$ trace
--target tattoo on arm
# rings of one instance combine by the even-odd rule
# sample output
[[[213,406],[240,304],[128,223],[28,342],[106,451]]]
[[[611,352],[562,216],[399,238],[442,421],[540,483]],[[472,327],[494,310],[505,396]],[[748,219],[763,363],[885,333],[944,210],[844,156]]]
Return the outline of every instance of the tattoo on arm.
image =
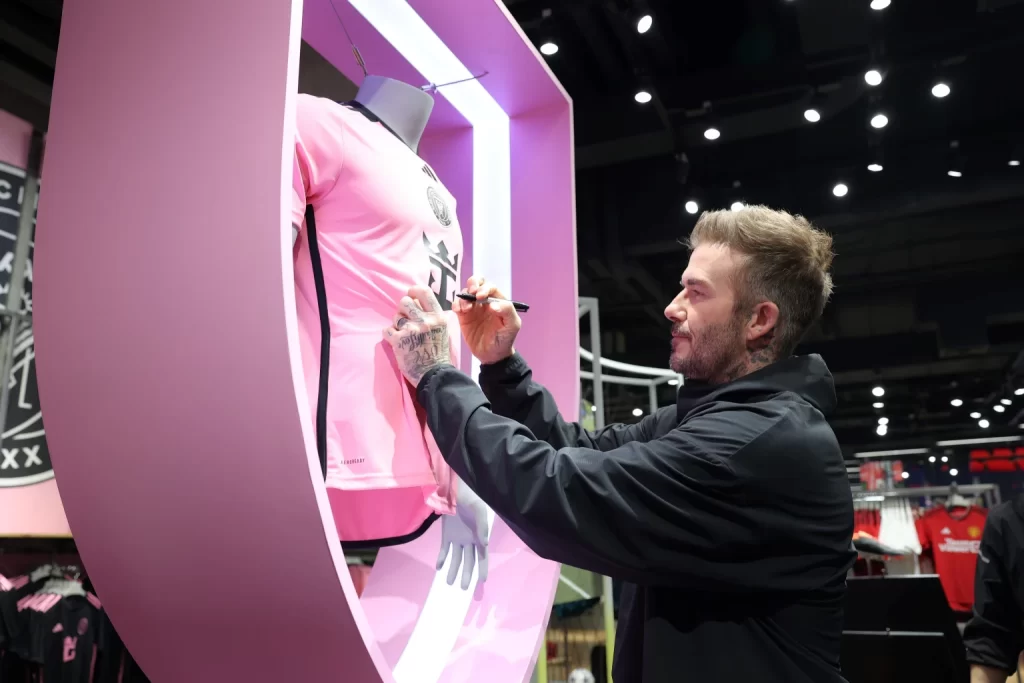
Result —
[[[430,370],[441,365],[450,365],[450,347],[448,331],[445,327],[433,328],[426,332],[415,333],[403,338],[399,342],[399,347],[404,353],[410,378],[417,383]]]

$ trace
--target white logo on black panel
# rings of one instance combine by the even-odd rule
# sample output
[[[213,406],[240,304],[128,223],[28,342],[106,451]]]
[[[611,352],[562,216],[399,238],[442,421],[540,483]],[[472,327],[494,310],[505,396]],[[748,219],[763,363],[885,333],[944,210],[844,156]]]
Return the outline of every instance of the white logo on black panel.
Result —
[[[428,201],[435,216],[442,226],[447,227],[451,225],[452,219],[448,206],[441,194],[434,187],[428,187],[427,192]]]
[[[8,379],[9,403],[0,446],[0,487],[14,487],[34,484],[53,477],[53,473],[40,410],[39,394],[37,385],[33,330],[27,321],[19,321],[14,336],[13,364]],[[14,254],[14,245],[23,198],[24,174],[22,170],[0,163],[0,306],[2,306],[9,288]],[[32,271],[34,248],[30,248],[21,304],[24,312],[32,313]]]

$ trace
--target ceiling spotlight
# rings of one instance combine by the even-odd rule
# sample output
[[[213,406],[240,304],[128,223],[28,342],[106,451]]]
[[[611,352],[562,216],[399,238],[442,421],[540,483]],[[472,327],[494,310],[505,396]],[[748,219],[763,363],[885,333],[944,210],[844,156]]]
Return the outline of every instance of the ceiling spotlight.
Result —
[[[887,433],[887,426],[885,425],[879,425],[876,429],[876,433],[880,436],[885,436]]]
[[[882,417],[878,418],[878,424],[881,425],[887,425],[889,421],[890,420],[886,417]]]
[[[980,412],[971,412],[969,416],[973,419],[978,419],[982,416]]]
[[[928,458],[928,461],[931,463],[935,463],[936,461],[936,457],[933,455]]]
[[[1014,167],[1019,167],[1021,164],[1020,160],[1016,159],[1011,159],[1008,163],[1009,166]]]
[[[737,201],[731,204],[730,209],[733,211],[739,211],[743,209],[745,205],[741,202]]]
[[[948,457],[946,456],[942,456],[941,461],[941,462],[946,463],[948,462]]]
[[[638,21],[636,26],[638,33],[643,34],[650,30],[652,26],[653,22],[653,16],[649,15],[643,15]]]
[[[540,50],[543,55],[549,56],[553,55],[557,53],[559,48],[555,43],[551,42],[546,42],[540,46]]]
[[[908,471],[904,471],[901,476],[902,476],[903,479],[907,479],[910,477],[910,473]]]
[[[870,120],[870,125],[878,130],[887,126],[889,121],[887,117],[883,114],[877,114]]]
[[[1012,400],[1004,398],[999,401],[1004,405],[1008,406],[1012,405]]]
[[[652,96],[649,92],[641,90],[635,94],[635,99],[637,103],[644,104],[648,103],[652,100]]]
[[[685,210],[690,214],[696,214],[700,208],[695,200],[690,200],[685,203]]]
[[[807,121],[811,123],[815,123],[820,121],[821,117],[820,113],[815,109],[811,108],[804,111],[804,117]]]
[[[872,394],[877,397],[882,397],[885,393],[884,387],[877,386],[872,389]]]
[[[1019,396],[1020,396],[1024,395],[1024,388],[1019,388],[1014,391],[1014,395]]]
[[[937,98],[945,98],[952,92],[948,84],[940,82],[934,85],[931,90],[932,95]]]
[[[867,166],[868,170],[875,173],[883,171],[883,165],[876,163],[872,163]]]
[[[947,171],[947,175],[954,178],[958,178],[962,177],[962,172],[958,170],[953,169],[949,169],[951,170]]]
[[[990,425],[989,421],[985,419],[981,419],[978,423],[978,426],[983,429],[987,429]]]
[[[879,11],[883,10],[889,7],[891,3],[891,0],[871,0],[870,7],[872,10]]]
[[[591,408],[592,412],[596,412],[597,411],[597,407],[596,405],[592,405]]]
[[[676,379],[671,379],[666,382],[670,386],[677,386],[680,382]]]
[[[956,477],[958,474],[958,470],[955,468],[951,468],[949,473],[950,473],[951,476]]]
[[[713,127],[710,127],[704,131],[704,137],[709,140],[716,140],[720,137],[721,133],[718,129]]]
[[[870,86],[877,86],[881,84],[883,80],[882,74],[877,69],[872,69],[864,73],[864,81]]]
[[[873,408],[878,409],[884,408],[884,403],[882,402],[876,402],[874,403],[873,404]]]
[[[963,401],[958,398],[954,398],[956,399],[951,400],[951,405],[955,407],[959,407],[963,405]]]
[[[643,412],[642,409],[638,408],[634,408],[632,412],[633,416],[638,417],[642,416]]]
[[[998,404],[992,407],[995,412],[1001,413],[1005,412],[1005,407],[1002,405],[998,405]]]
[[[837,197],[845,197],[848,193],[849,189],[846,184],[839,183],[834,186],[833,190],[833,194]]]

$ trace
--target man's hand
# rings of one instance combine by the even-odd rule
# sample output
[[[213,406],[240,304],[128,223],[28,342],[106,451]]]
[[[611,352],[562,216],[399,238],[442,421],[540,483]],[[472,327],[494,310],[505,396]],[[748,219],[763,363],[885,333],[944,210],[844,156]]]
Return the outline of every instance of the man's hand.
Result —
[[[464,482],[460,481],[457,490],[456,514],[442,516],[442,536],[440,553],[437,560],[436,569],[440,572],[450,552],[452,557],[447,576],[447,585],[453,585],[461,565],[462,570],[461,589],[468,590],[474,566],[479,566],[478,583],[486,582],[488,570],[488,559],[487,548],[489,540],[488,509],[486,505]]]
[[[493,285],[485,281],[483,277],[473,276],[468,280],[465,292],[475,296],[478,302],[471,302],[456,298],[452,307],[458,316],[462,333],[472,354],[484,364],[494,364],[514,354],[513,344],[521,326],[521,319],[511,303],[506,301],[486,303],[487,298],[502,299],[507,298]]]
[[[383,329],[383,337],[392,347],[399,367],[404,376],[413,386],[417,386],[425,374],[433,368],[451,365],[449,333],[442,309],[432,291],[423,286],[413,286],[399,304],[399,311],[395,316],[393,326]]]

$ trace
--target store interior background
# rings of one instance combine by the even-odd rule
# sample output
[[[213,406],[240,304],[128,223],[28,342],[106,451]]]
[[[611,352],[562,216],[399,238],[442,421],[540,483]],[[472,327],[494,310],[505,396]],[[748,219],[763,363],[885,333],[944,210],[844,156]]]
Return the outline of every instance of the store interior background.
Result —
[[[799,352],[822,354],[835,376],[840,408],[830,421],[846,453],[850,482],[863,500],[873,487],[996,485],[983,502],[1016,496],[1024,482],[1024,204],[1024,96],[1016,74],[1024,60],[1024,2],[1009,0],[845,0],[825,3],[802,0],[730,0],[699,4],[662,0],[505,0],[505,4],[573,98],[575,114],[579,293],[600,302],[601,354],[637,366],[665,368],[668,349],[664,306],[673,296],[687,255],[680,243],[703,210],[759,203],[803,213],[835,237],[835,297]],[[0,283],[7,292],[19,206],[2,183],[26,163],[32,129],[46,131],[60,23],[61,0],[7,0],[0,10],[0,233],[6,253]],[[75,551],[53,479],[25,483],[48,464],[31,367],[31,344],[24,344],[14,366],[2,448],[15,454],[0,467],[0,533],[6,566]],[[565,566],[549,628],[546,680],[565,680],[571,669],[598,667],[605,635],[601,612],[601,578]],[[343,101],[356,87],[304,43],[299,90]],[[604,422],[634,422],[650,410],[648,387],[604,383]],[[593,384],[584,380],[580,420],[595,420]],[[372,552],[351,559],[357,586],[373,562]],[[654,389],[660,406],[673,403],[673,385],[663,381]],[[592,349],[591,327],[581,318],[581,345]],[[882,83],[871,86],[864,75],[877,68]],[[880,113],[888,120],[880,129],[870,123]]]

